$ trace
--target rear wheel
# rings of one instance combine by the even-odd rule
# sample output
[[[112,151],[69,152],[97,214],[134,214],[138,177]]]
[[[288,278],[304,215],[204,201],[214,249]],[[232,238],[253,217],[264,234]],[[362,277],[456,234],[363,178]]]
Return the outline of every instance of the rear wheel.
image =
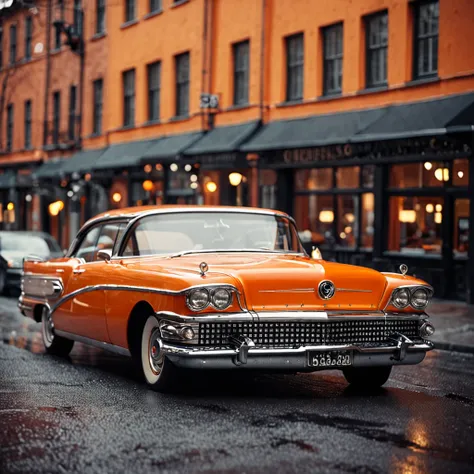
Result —
[[[42,337],[45,348],[47,353],[64,357],[68,356],[72,349],[74,344],[74,341],[55,335],[54,330],[54,325],[48,309],[43,307],[42,318],[41,322],[42,324]]]
[[[377,367],[348,367],[343,369],[344,376],[349,384],[357,388],[366,389],[372,389],[381,387],[386,383],[391,373],[392,366],[381,366]]]
[[[142,332],[140,356],[143,374],[147,383],[153,390],[163,392],[172,390],[178,385],[179,377],[179,369],[170,362],[166,357],[163,351],[163,346],[159,326],[159,322],[155,316],[149,316],[146,321]]]

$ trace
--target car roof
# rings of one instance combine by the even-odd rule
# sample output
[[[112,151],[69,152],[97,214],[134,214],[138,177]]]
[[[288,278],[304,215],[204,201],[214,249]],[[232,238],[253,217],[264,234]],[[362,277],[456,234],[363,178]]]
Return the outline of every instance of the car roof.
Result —
[[[102,213],[89,220],[86,225],[100,219],[100,220],[109,217],[118,218],[122,217],[128,219],[156,212],[158,214],[162,211],[163,213],[176,212],[188,212],[197,211],[201,212],[205,211],[214,212],[246,212],[265,213],[289,217],[286,213],[277,210],[252,207],[228,206],[192,205],[152,205],[150,206],[139,206],[110,210]]]

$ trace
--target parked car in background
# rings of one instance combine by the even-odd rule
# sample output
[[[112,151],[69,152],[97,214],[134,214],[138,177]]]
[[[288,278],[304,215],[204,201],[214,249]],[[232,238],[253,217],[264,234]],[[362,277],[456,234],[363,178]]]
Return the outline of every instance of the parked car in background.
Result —
[[[34,256],[40,259],[45,260],[62,257],[64,253],[54,238],[50,235],[43,232],[27,231],[0,231],[0,294],[8,294],[12,289],[19,290],[21,282],[21,276],[23,268],[23,258],[27,256]]]
[[[192,206],[153,206],[115,210],[100,215],[85,224],[64,257],[46,263],[25,258],[23,282],[19,305],[22,313],[42,323],[43,341],[47,352],[64,356],[70,352],[76,340],[132,357],[149,385],[156,390],[168,390],[182,379],[183,369],[276,370],[296,373],[333,369],[342,370],[348,382],[365,388],[381,386],[386,382],[394,365],[419,364],[434,345],[427,339],[434,331],[425,310],[433,294],[432,288],[423,281],[407,275],[407,267],[402,265],[399,274],[383,273],[367,268],[340,264],[310,257],[303,248],[293,218],[281,212],[255,208]]]

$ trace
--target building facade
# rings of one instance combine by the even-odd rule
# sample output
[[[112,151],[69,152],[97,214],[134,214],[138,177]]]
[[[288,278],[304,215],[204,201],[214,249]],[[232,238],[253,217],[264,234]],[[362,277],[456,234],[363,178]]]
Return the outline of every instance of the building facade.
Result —
[[[317,1],[263,0],[123,0],[113,3],[104,0],[82,3],[78,0],[42,0],[27,4],[15,2],[0,12],[2,23],[1,49],[3,82],[9,74],[7,92],[1,95],[0,190],[4,210],[14,211],[16,220],[2,225],[50,230],[66,246],[83,220],[106,208],[148,203],[187,203],[255,205],[280,208],[294,215],[308,250],[317,245],[325,257],[394,271],[401,262],[434,285],[438,296],[474,301],[473,197],[474,193],[474,57],[468,51],[474,37],[474,3],[470,0],[356,0],[348,10],[346,0]],[[85,47],[77,49],[77,36]]]

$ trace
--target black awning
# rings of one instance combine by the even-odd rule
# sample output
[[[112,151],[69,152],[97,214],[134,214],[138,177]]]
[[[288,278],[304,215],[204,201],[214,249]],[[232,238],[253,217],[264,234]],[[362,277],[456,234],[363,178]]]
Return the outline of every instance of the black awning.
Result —
[[[241,151],[246,152],[308,147],[345,143],[353,136],[384,115],[384,109],[366,109],[363,110],[313,116],[304,118],[272,122],[266,125],[241,147]]]
[[[59,158],[53,158],[45,162],[32,172],[33,179],[42,180],[48,179],[52,180],[56,179],[59,180],[63,175],[62,167],[63,167],[66,160]]]
[[[98,161],[107,148],[102,148],[100,149],[83,150],[76,153],[70,158],[65,161],[62,171],[67,175],[75,173],[83,174],[90,171],[98,162]]]
[[[451,131],[471,131],[474,124],[474,93],[456,95],[416,102],[389,106],[384,116],[369,125],[354,136],[351,141],[355,142],[410,138],[431,135],[442,135]]]
[[[123,168],[131,168],[139,166],[141,161],[148,149],[154,146],[161,139],[153,139],[151,140],[144,140],[120,143],[109,146],[100,157],[97,162],[90,168],[94,170],[99,170]]]
[[[6,170],[3,174],[0,174],[0,189],[9,189],[15,187],[15,181],[16,181],[14,172],[10,170]]]
[[[142,155],[142,163],[157,163],[166,159],[174,159],[185,151],[190,146],[196,141],[203,136],[203,132],[199,131],[200,132],[193,132],[189,133],[165,136],[159,140]]]
[[[259,125],[259,121],[252,122],[236,125],[218,127],[210,131],[183,152],[184,156],[190,156],[207,154],[230,153],[237,151],[242,143],[251,137],[255,132]]]

